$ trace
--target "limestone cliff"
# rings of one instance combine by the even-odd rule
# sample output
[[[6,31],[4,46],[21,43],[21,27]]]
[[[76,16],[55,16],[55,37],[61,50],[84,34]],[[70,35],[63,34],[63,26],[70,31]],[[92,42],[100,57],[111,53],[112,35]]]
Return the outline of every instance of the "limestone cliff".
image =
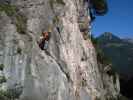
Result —
[[[95,50],[89,38],[87,38],[87,31],[90,21],[87,8],[89,4],[84,2],[87,0],[5,0],[7,1],[1,0],[0,9],[0,63],[4,68],[1,72],[4,77],[6,78],[6,82],[2,83],[1,89],[5,91],[10,90],[12,95],[11,98],[19,100],[108,100],[107,95],[111,97],[116,98],[119,93],[119,85],[117,86],[112,82],[113,76],[109,76],[105,73],[101,71],[97,64],[96,55]],[[48,45],[47,51],[42,51],[39,47],[37,43],[41,35],[42,31],[47,31],[51,29],[50,39]],[[83,33],[82,29],[85,30]]]

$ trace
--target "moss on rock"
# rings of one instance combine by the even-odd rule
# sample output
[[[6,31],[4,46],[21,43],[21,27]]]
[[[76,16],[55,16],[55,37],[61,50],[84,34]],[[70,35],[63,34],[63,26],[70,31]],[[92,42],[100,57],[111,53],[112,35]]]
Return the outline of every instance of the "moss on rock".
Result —
[[[4,64],[0,64],[0,69],[2,72],[4,68]]]
[[[8,16],[12,19],[13,24],[15,24],[17,29],[17,33],[18,32],[21,34],[25,34],[26,32],[26,27],[27,19],[21,12],[20,14],[16,6],[15,5],[7,4],[0,4],[0,13],[4,11],[7,15]]]
[[[0,12],[4,12],[3,11],[9,16],[13,16],[16,12],[16,6],[11,5],[7,4],[0,4]]]
[[[62,0],[56,0],[56,2],[60,4],[65,5],[64,1]]]

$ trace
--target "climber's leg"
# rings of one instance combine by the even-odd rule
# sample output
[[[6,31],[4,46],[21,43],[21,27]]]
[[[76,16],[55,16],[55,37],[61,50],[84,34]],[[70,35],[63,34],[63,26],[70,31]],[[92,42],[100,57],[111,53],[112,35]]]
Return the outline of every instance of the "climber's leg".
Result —
[[[37,41],[38,45],[41,50],[45,50],[44,49],[45,40],[44,39],[40,39],[42,40]]]
[[[48,48],[48,41],[46,39],[45,42],[43,45],[43,50],[47,50]]]
[[[38,44],[41,50],[43,50],[43,43],[41,42],[39,43]]]
[[[58,27],[56,27],[57,30],[60,34],[60,28]]]

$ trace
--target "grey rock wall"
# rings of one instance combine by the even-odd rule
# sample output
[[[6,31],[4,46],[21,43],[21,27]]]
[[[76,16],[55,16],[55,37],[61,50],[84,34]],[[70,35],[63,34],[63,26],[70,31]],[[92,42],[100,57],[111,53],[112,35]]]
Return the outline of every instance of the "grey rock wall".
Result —
[[[11,5],[17,8],[15,15],[10,16],[3,11],[0,12],[0,63],[4,65],[4,74],[7,80],[7,82],[3,84],[4,90],[18,88],[16,89],[20,89],[18,100],[97,100],[98,98],[102,100],[106,100],[105,98],[107,91],[107,89],[103,87],[103,82],[102,77],[97,64],[95,50],[89,38],[84,40],[84,32],[82,32],[79,23],[79,18],[84,24],[84,28],[86,32],[89,25],[90,19],[88,15],[87,6],[83,1],[79,0],[21,0],[11,0]],[[52,30],[49,41],[47,51],[42,51],[38,46],[37,41],[38,41],[42,31],[47,31],[50,29]],[[20,25],[18,25],[19,21],[17,18],[19,15],[23,15],[26,19],[26,24],[20,21]],[[21,28],[21,24],[25,24],[24,33],[17,30]],[[114,92],[115,90],[111,91]]]

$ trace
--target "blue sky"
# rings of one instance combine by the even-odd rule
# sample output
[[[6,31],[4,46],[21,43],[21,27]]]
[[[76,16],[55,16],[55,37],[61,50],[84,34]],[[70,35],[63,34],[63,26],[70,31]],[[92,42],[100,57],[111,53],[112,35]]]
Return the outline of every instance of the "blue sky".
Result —
[[[94,36],[97,36],[105,32],[111,32],[116,35],[121,37],[124,38],[124,37],[133,38],[133,0],[107,0],[108,2],[108,4],[109,10],[107,14],[103,16],[96,16],[96,18],[94,22],[92,24],[92,34],[94,34]]]

